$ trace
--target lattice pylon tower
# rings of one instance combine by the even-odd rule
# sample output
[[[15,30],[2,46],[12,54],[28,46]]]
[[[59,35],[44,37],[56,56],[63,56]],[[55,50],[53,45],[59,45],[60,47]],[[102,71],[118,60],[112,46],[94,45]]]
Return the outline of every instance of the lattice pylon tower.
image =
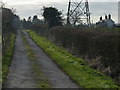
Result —
[[[76,24],[80,24],[89,25],[89,27],[91,23],[90,20],[90,14],[92,13],[90,13],[88,0],[83,1],[85,0],[78,0],[80,1],[76,0],[69,0],[68,8],[67,19],[67,24],[70,24],[75,26]]]

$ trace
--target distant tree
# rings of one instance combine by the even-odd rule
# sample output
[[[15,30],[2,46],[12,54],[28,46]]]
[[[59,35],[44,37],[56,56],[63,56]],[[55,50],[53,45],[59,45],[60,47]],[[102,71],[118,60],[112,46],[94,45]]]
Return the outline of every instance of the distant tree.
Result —
[[[27,26],[27,24],[26,26],[27,22],[25,18],[23,18],[22,23],[23,28],[26,28]]]
[[[23,18],[23,22],[26,22],[26,20],[27,19]]]
[[[30,22],[31,22],[31,16],[29,16],[27,21]]]
[[[30,27],[32,23],[31,16],[29,16],[26,23],[26,28],[29,29],[30,29]]]
[[[1,1],[0,2],[0,8],[5,8],[6,3],[5,3]]]
[[[17,13],[16,9],[12,8],[11,11],[14,15],[15,14]]]
[[[62,24],[62,20],[63,22],[62,17],[62,12],[58,11],[59,10],[53,7],[43,7],[43,16],[45,20],[48,24],[49,27],[57,26],[61,26]]]
[[[39,20],[37,15],[34,15],[33,18],[32,22],[35,23],[39,23]]]
[[[33,20],[37,20],[38,18],[36,14],[34,17],[33,15]]]

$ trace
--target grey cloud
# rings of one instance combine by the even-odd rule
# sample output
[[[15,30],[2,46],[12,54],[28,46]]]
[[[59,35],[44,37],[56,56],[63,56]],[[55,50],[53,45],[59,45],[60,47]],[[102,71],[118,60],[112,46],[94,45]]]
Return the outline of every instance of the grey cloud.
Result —
[[[53,6],[57,8],[62,11],[63,9],[63,13],[65,16],[67,12],[67,8],[68,2],[64,1],[66,2],[46,2],[48,3],[43,2],[39,2],[35,4],[27,4],[23,5],[25,4],[21,5],[23,4],[19,5],[13,5],[8,7],[11,7],[16,8],[17,12],[21,17],[25,17],[26,18],[30,16],[32,16],[38,13],[41,13],[41,10],[43,6]],[[111,13],[114,20],[117,22],[117,14],[118,10],[117,9],[117,4],[118,6],[117,2],[91,2],[90,5],[90,9],[92,13],[91,18],[92,16],[92,18],[95,22],[99,20],[99,16],[104,16],[102,15],[107,14]]]
[[[118,3],[116,2],[93,2],[91,3],[90,4],[90,9],[92,13],[92,15],[93,17],[98,16],[99,19],[99,16],[103,16],[106,14],[110,14],[109,13],[111,14],[113,19],[117,22],[118,20],[117,16],[118,18]],[[105,17],[103,17],[103,18],[104,18]]]

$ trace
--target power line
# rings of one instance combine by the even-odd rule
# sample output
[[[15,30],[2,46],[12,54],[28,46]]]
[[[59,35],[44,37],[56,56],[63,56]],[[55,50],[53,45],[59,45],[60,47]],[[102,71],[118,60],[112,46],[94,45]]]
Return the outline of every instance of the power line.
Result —
[[[82,0],[79,2],[76,0],[69,0],[68,8],[67,19],[67,24],[71,24],[74,25],[79,24],[83,24],[90,25],[91,21],[90,23],[90,14],[92,13],[90,13],[88,0],[85,0],[85,3],[84,0]]]

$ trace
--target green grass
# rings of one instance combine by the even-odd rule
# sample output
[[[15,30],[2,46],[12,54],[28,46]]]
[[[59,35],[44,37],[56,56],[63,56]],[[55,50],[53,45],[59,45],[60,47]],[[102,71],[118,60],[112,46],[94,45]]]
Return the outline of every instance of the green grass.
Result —
[[[63,48],[61,48],[57,46],[51,42],[49,41],[45,38],[40,36],[34,32],[30,30],[28,30],[29,33],[31,37],[36,43],[38,45],[50,56],[52,60],[53,60],[60,66],[62,70],[72,78],[80,87],[87,88],[118,88],[120,87],[116,85],[116,82],[115,82],[109,77],[103,74],[98,71],[91,68],[84,62],[85,61],[81,59],[74,56],[69,53]]]
[[[6,52],[4,56],[2,58],[2,82],[4,82],[6,78],[9,71],[9,67],[13,56],[14,48],[15,38],[15,34],[12,33],[10,37],[11,39],[9,40],[11,40],[9,45],[10,46],[6,47]]]
[[[25,47],[27,51],[26,54],[28,55],[30,62],[31,60],[33,73],[34,76],[32,76],[36,79],[37,83],[37,87],[40,88],[50,88],[50,84],[48,80],[44,75],[40,68],[39,64],[37,62],[37,57],[34,53],[31,47],[26,39],[25,35],[24,34],[23,32],[22,35],[22,39],[24,43]]]

